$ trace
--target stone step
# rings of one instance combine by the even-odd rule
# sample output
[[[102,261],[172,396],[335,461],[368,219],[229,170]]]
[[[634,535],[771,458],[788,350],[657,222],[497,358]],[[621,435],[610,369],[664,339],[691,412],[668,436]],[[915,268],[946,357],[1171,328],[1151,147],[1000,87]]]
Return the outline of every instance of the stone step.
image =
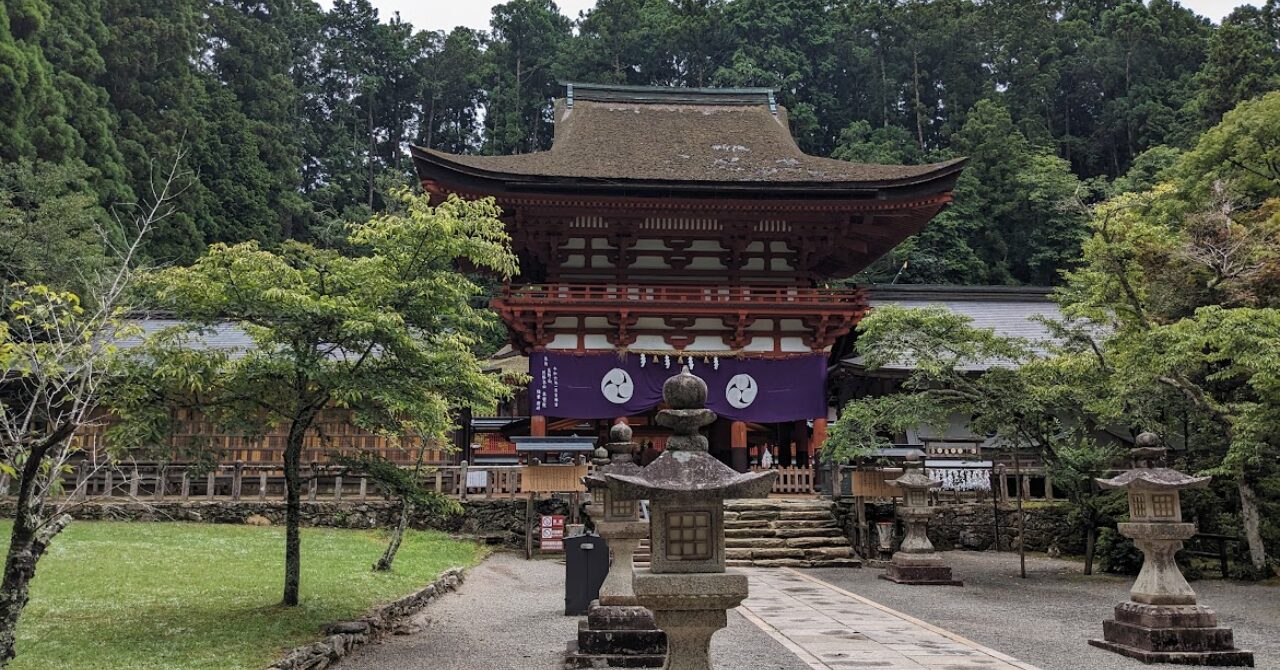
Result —
[[[829,501],[811,500],[796,501],[765,499],[761,500],[737,500],[725,501],[725,512],[795,512],[818,511],[830,512],[832,505]]]
[[[792,538],[782,538],[787,546],[800,548],[837,547],[849,547],[849,540],[842,534],[838,536],[821,536],[817,537],[811,536]]]
[[[832,511],[832,506],[825,503],[822,505],[793,505],[762,507],[724,507],[724,514],[729,515],[763,516],[769,516],[779,514],[816,514],[820,512],[827,514]]]
[[[730,501],[726,503],[725,526],[726,538],[725,542],[727,565],[740,567],[860,567],[862,563],[854,554],[842,528],[837,525],[829,502],[804,500],[768,500]],[[649,540],[643,539],[635,556],[636,565],[647,566],[650,561]]]
[[[843,531],[839,528],[832,525],[831,527],[817,528],[783,528],[771,529],[776,537],[790,538],[811,537],[843,537]]]
[[[847,546],[843,547],[829,547],[807,548],[802,550],[806,559],[813,560],[846,559],[855,557],[851,548]]]
[[[784,511],[779,513],[779,520],[791,522],[798,521],[833,521],[834,517],[829,509],[825,510],[805,511]]]
[[[848,546],[848,540],[842,536],[826,536],[822,537],[776,538],[726,538],[726,548],[779,548],[783,547],[806,548],[837,546]]]
[[[809,560],[805,559],[784,558],[775,559],[727,560],[728,567],[781,567],[804,568],[862,568],[862,562],[857,558]]]
[[[726,537],[726,548],[759,548],[782,547],[788,546],[786,538],[762,538],[750,537],[746,538],[734,537]]]
[[[828,516],[824,519],[802,520],[777,520],[769,521],[761,520],[735,521],[725,520],[725,529],[768,528],[772,529],[781,528],[838,528],[836,522]]]
[[[829,527],[819,528],[733,528],[725,530],[726,538],[748,539],[753,538],[788,538],[811,537],[843,537],[843,531],[833,525]]]
[[[795,558],[798,559],[805,558],[805,550],[801,549],[789,548],[781,548],[739,549],[726,549],[726,560],[767,559]]]
[[[726,523],[733,521],[772,521],[779,518],[781,512],[774,510],[753,510],[737,512],[726,510],[725,515]]]
[[[805,548],[786,547],[772,548],[726,548],[726,559],[733,560],[786,558],[803,558],[811,560],[846,558],[853,557],[852,549],[847,547],[827,547]]]

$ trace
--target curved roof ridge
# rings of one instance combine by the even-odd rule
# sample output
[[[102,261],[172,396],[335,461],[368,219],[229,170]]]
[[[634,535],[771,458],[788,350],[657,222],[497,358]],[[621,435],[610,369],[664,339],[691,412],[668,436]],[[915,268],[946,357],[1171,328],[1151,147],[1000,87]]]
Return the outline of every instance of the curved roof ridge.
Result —
[[[749,105],[760,105],[770,107],[772,111],[776,111],[775,89],[756,87],[676,87],[586,83],[561,81],[561,85],[565,87],[565,102],[576,101],[628,102],[636,104],[661,104],[666,103],[689,104],[714,104],[744,106]]]
[[[922,165],[885,165],[856,163],[803,153],[790,131],[785,107],[777,106],[772,89],[700,89],[566,83],[566,97],[555,101],[555,136],[550,150],[517,155],[491,156],[458,155],[419,147],[411,148],[422,180],[451,184],[466,182],[482,191],[479,181],[503,187],[615,185],[632,188],[694,188],[753,189],[761,194],[781,190],[811,190],[862,197],[875,196],[878,189],[908,187],[899,197],[942,194],[951,191],[965,159]]]

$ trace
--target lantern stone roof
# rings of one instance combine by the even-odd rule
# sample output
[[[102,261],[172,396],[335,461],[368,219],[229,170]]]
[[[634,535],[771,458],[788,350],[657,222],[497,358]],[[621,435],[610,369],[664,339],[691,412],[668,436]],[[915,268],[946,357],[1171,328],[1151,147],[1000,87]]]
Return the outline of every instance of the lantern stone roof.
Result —
[[[642,499],[672,501],[767,497],[777,473],[771,471],[739,473],[703,451],[676,451],[668,449],[649,465],[632,475],[607,472],[604,476],[619,499]]]
[[[935,481],[931,478],[923,473],[920,469],[910,469],[898,478],[886,482],[889,486],[906,489],[920,489],[924,490],[941,487],[941,483]]]
[[[1177,490],[1191,488],[1206,488],[1212,477],[1194,477],[1170,468],[1156,467],[1154,468],[1135,468],[1124,472],[1116,477],[1108,479],[1096,479],[1097,483],[1105,489]]]
[[[863,164],[807,155],[798,147],[788,128],[786,109],[776,104],[772,89],[738,88],[734,89],[614,86],[572,83],[554,106],[555,132],[551,150],[519,155],[495,156],[456,155],[421,147],[411,147],[414,160],[424,185],[434,181],[446,189],[478,192],[604,189],[684,191],[690,189],[767,191],[767,195],[779,195],[781,191],[838,193],[852,197],[882,197],[886,189],[904,197],[934,195],[951,191],[965,159],[916,166]]]

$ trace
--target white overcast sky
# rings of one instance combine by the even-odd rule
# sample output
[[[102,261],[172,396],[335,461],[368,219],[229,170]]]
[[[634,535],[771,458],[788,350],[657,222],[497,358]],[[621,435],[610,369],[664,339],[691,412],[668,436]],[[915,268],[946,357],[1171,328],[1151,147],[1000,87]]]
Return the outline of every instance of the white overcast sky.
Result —
[[[461,25],[477,29],[487,29],[491,6],[500,3],[487,0],[372,0],[384,21],[398,11],[404,19],[420,29],[445,30]],[[1181,4],[1217,22],[1227,15],[1237,5],[1251,3],[1238,0],[1182,0]],[[576,18],[581,11],[595,5],[594,0],[556,0],[556,4],[567,17]],[[329,6],[329,0],[320,0],[322,5]],[[1254,0],[1253,4],[1261,4],[1261,0]]]

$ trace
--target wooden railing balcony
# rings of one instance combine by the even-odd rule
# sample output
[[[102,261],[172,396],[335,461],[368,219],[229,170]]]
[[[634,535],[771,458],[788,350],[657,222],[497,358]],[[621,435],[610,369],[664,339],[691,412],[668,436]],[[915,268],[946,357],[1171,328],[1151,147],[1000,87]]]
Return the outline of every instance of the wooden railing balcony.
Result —
[[[542,306],[554,304],[560,307],[595,307],[610,310],[633,306],[650,308],[743,309],[754,311],[790,308],[803,313],[836,309],[859,310],[867,306],[867,292],[860,288],[812,288],[784,286],[743,285],[723,286],[552,283],[515,286],[506,286],[497,302],[510,307]]]
[[[760,285],[673,285],[552,283],[506,287],[491,303],[513,332],[513,342],[523,354],[547,345],[559,334],[577,335],[605,335],[613,347],[626,348],[641,334],[660,336],[678,352],[698,337],[719,338],[733,350],[745,348],[757,337],[773,337],[775,347],[781,347],[781,338],[798,338],[813,351],[822,351],[851,330],[869,309],[866,290],[858,288],[818,288]],[[567,329],[556,321],[559,317],[605,316],[610,327]],[[760,319],[791,322],[784,328],[752,327]],[[705,319],[719,320],[722,325],[712,329],[696,324]],[[654,319],[660,319],[664,327],[654,327]],[[648,319],[647,326],[640,326],[640,318]]]

